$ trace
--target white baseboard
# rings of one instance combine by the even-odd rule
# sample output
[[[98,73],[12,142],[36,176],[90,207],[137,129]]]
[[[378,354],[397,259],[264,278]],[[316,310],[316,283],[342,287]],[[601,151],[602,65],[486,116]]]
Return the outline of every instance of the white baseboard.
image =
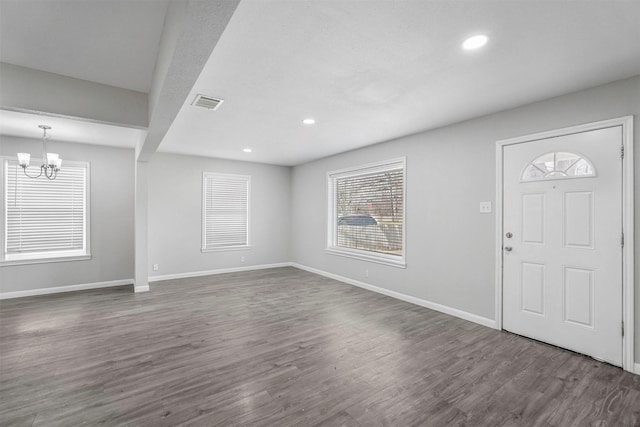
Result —
[[[53,287],[20,291],[6,292],[0,293],[0,299],[8,299],[49,294],[84,290],[129,285],[133,284],[133,279],[122,279],[118,280],[81,284]]]
[[[136,286],[134,283],[134,293],[148,292],[150,289],[149,285],[148,284],[144,285],[140,285]]]
[[[388,296],[414,304],[453,316],[485,326],[496,329],[496,324],[495,320],[487,318],[447,306],[404,294],[359,281],[348,278],[299,264],[295,263],[291,263],[290,265],[297,268],[362,288]]]
[[[292,264],[288,262],[283,263],[267,264],[219,269],[194,272],[181,273],[162,275],[148,277],[149,282],[154,282],[166,280],[187,278],[221,274],[255,270],[268,269],[272,268],[287,267],[291,266]]]
[[[634,372],[635,374],[640,375],[640,363],[635,363],[634,368]]]
[[[228,273],[245,271],[265,269],[291,266],[349,284],[411,303],[431,309],[492,328],[496,328],[496,322],[490,319],[450,307],[376,286],[299,264],[288,262],[282,263],[270,264],[231,268],[194,272],[173,274],[154,276],[149,277],[149,282],[155,282],[165,280],[186,278]]]

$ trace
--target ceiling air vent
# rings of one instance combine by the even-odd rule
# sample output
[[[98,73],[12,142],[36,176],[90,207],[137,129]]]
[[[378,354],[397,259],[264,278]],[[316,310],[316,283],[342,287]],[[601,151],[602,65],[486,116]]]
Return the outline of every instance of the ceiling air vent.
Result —
[[[200,94],[198,94],[194,100],[191,105],[197,106],[198,107],[202,107],[211,110],[216,110],[223,102],[223,100],[207,96]]]

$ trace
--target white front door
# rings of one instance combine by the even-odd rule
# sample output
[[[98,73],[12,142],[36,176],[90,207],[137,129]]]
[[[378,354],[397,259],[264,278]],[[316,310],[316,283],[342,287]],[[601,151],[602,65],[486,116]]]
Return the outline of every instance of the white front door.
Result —
[[[622,366],[622,163],[621,159],[622,127],[618,126],[512,145],[504,146],[503,193],[503,326],[506,330],[582,353],[618,366]]]

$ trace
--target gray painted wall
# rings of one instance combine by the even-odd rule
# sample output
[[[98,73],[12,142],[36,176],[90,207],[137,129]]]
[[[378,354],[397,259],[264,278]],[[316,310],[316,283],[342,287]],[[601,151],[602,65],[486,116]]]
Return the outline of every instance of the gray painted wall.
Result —
[[[60,262],[0,267],[0,292],[10,292],[78,284],[83,284],[133,278],[134,236],[134,150],[128,149],[52,141],[47,145],[51,151],[56,152],[65,160],[82,161],[90,162],[91,172],[90,215],[90,235],[91,259],[83,261]],[[35,157],[41,157],[42,143],[38,140],[4,136],[0,136],[0,156],[14,156],[18,152],[30,152]]]
[[[82,117],[107,123],[116,123],[139,128],[146,128],[148,124],[148,104],[147,95],[143,93],[37,70],[0,62],[0,106],[4,107],[35,111],[40,111],[58,115],[74,117]]]
[[[495,214],[479,214],[479,201],[492,201],[495,208],[495,144],[497,140],[622,116],[636,115],[634,141],[640,140],[640,75],[632,78],[551,99],[331,157],[294,167],[292,178],[292,254],[294,262],[465,311],[490,319],[494,319],[495,254]],[[325,254],[327,213],[326,204],[326,172],[333,170],[392,158],[407,156],[407,256],[407,269],[402,269]],[[636,256],[640,251],[640,148],[636,142],[635,149],[636,228],[635,233]],[[635,269],[636,323],[636,360],[640,360],[640,261]],[[364,277],[365,269],[369,269],[369,278]]]
[[[632,78],[346,153],[292,168],[160,153],[155,154],[149,165],[149,274],[154,275],[176,274],[292,261],[492,319],[494,315],[495,214],[478,214],[478,202],[488,200],[495,202],[495,141],[512,137],[627,115],[636,115],[635,140],[640,140],[640,75]],[[91,162],[91,260],[6,267],[0,267],[0,292],[4,292],[133,278],[134,182],[133,150],[55,142],[52,146],[65,159]],[[402,269],[325,254],[326,226],[326,173],[332,170],[400,156],[407,156],[407,269]],[[226,252],[200,252],[202,171],[252,175],[252,249]],[[19,151],[40,152],[41,141],[11,137],[0,137],[0,155],[13,155]],[[640,146],[636,144],[635,156],[636,214],[635,250],[640,254]],[[640,261],[636,265],[636,361],[640,361]],[[159,263],[160,271],[152,272],[153,263]],[[369,278],[364,277],[364,269],[369,270]]]
[[[154,276],[205,271],[286,262],[290,261],[290,209],[291,205],[290,168],[253,163],[161,153],[156,153],[150,162],[148,171],[149,187],[148,197],[149,221],[148,226],[149,256],[149,275]],[[202,173],[211,172],[251,175],[250,249],[201,253],[202,189]],[[159,271],[152,271],[153,264],[159,264]],[[241,256],[245,256],[245,262],[240,261]]]

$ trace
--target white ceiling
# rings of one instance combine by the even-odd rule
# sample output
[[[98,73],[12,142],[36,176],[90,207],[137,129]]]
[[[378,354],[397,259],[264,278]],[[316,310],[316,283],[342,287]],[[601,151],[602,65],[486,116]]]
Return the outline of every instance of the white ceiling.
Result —
[[[160,146],[161,151],[292,165],[573,91],[640,73],[640,1],[318,1],[254,1],[242,0],[193,89]],[[189,106],[197,92],[223,98],[226,102],[215,112]],[[479,51],[463,51],[459,46],[466,37],[482,32],[490,37],[489,45]],[[317,125],[304,127],[300,121],[307,116],[317,119]],[[243,153],[244,146],[254,149],[252,153]]]
[[[0,61],[12,64],[141,92],[149,92],[165,16],[168,0],[0,0]]]
[[[94,144],[128,148],[135,148],[139,141],[145,137],[147,131],[139,129],[71,119],[52,116],[45,116],[4,110],[0,110],[0,135],[7,135],[38,139],[42,137],[42,131],[37,125],[48,125],[52,128],[48,133],[52,141],[64,141],[88,144]]]
[[[242,0],[196,83],[161,144],[160,151],[292,165],[631,76],[640,74],[640,1],[439,0],[397,1],[268,1]],[[0,61],[138,91],[149,92],[168,0],[0,0]],[[60,118],[51,135],[57,140],[129,146],[139,135],[135,129],[125,129],[120,137],[111,126]],[[0,133],[23,136],[39,136],[36,119],[7,110],[0,115]],[[189,105],[198,92],[226,99],[217,111],[197,109]],[[490,37],[489,45],[479,51],[467,52],[459,48],[465,37],[482,32]],[[314,126],[305,126],[300,122],[308,116],[318,120]],[[245,146],[253,149],[253,153],[243,153]],[[63,130],[65,124],[77,130]]]

